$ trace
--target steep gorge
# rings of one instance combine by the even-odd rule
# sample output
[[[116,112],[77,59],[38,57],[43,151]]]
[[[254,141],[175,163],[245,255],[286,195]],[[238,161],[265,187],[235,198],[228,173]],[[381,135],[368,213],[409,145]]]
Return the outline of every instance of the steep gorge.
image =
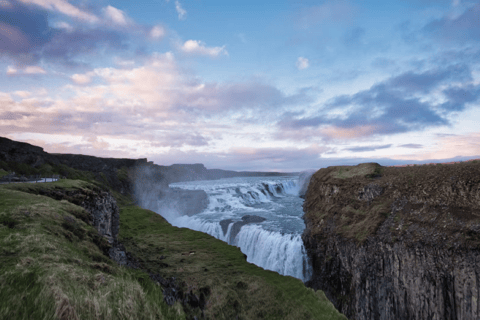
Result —
[[[448,165],[425,166],[398,168],[380,166],[374,163],[361,164],[357,166],[330,167],[317,171],[311,178],[304,204],[306,228],[302,237],[313,267],[313,278],[307,285],[315,289],[323,290],[336,308],[350,319],[478,319],[480,315],[480,283],[478,266],[480,258],[480,164],[471,162]]]

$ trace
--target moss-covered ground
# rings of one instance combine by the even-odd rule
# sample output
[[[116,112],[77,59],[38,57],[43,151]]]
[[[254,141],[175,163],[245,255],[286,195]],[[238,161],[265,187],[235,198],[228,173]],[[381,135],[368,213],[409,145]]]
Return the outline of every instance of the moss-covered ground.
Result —
[[[79,180],[62,180],[54,183],[20,184],[0,185],[0,319],[189,319],[199,311],[184,309],[178,301],[172,308],[164,302],[161,286],[152,281],[146,272],[119,266],[103,254],[96,230],[85,222],[86,210],[66,200],[56,200],[40,195],[40,190],[47,188],[61,190],[84,189],[94,190],[102,186]],[[172,226],[158,214],[131,204],[132,199],[113,192],[121,211],[119,241],[136,257],[147,271],[167,277],[175,277],[182,280],[185,292],[204,292],[206,296],[205,316],[209,319],[345,319],[324,296],[323,292],[306,288],[300,280],[265,270],[247,262],[239,249],[200,232]]]
[[[424,228],[430,228],[442,230],[452,237],[460,232],[464,233],[472,225],[480,221],[480,210],[478,188],[480,184],[480,162],[472,161],[453,164],[424,165],[403,167],[383,167],[376,163],[365,163],[354,166],[334,166],[318,170],[313,176],[304,206],[307,220],[313,236],[321,237],[326,233],[322,231],[328,223],[334,223],[334,228],[328,229],[346,238],[355,240],[361,243],[376,232],[379,227],[390,215],[394,214],[394,221],[397,225],[393,233],[398,237],[409,226],[414,224]],[[369,184],[379,185],[383,191],[371,201],[359,200],[359,192]],[[402,199],[409,199],[407,204],[398,212],[392,209]],[[465,237],[471,242],[480,245],[480,239]]]

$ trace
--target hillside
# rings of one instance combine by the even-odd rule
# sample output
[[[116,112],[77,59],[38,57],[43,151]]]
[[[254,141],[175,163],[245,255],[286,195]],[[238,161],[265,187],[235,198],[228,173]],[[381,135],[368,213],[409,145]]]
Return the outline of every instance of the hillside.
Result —
[[[306,288],[300,280],[265,270],[247,262],[240,250],[204,233],[172,226],[158,214],[135,205],[133,196],[125,191],[132,189],[136,168],[119,169],[125,171],[125,189],[102,180],[98,172],[72,168],[60,162],[57,166],[68,173],[79,176],[82,180],[64,179],[51,183],[20,183],[0,185],[0,318],[5,319],[344,319],[322,292]],[[118,163],[125,160],[95,158],[104,163]],[[27,166],[33,169],[28,152],[23,152]],[[54,168],[56,164],[44,156],[48,164]],[[118,174],[118,169],[114,168],[111,172]]]

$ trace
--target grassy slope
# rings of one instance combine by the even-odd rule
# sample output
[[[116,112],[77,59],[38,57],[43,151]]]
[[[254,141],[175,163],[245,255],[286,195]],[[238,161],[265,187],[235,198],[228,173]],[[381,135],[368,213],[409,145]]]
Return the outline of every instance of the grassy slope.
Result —
[[[64,181],[59,183],[43,184],[16,184],[0,186],[0,256],[0,319],[7,319],[185,319],[180,307],[170,308],[163,302],[160,288],[151,282],[147,274],[118,266],[108,258],[104,256],[93,240],[97,233],[94,228],[86,224],[80,218],[86,213],[83,209],[64,200],[58,201],[42,196],[26,193],[14,189],[31,189],[61,185],[70,188],[85,187],[87,183],[79,181]],[[64,228],[70,221],[76,225],[77,229]]]
[[[0,178],[4,176],[9,174],[9,172],[7,172],[7,171],[0,168]]]
[[[14,184],[0,186],[0,318],[11,319],[109,319],[184,319],[185,315],[179,303],[169,308],[163,301],[161,290],[145,273],[118,266],[103,254],[95,244],[96,230],[82,221],[86,213],[83,209],[64,200],[58,201],[36,194],[40,188],[59,188],[63,189],[94,188],[89,183],[82,181],[64,180],[59,182],[44,184]],[[205,315],[212,319],[233,319],[238,315],[240,319],[345,319],[324,296],[323,292],[307,289],[300,280],[264,270],[246,262],[240,250],[201,232],[174,227],[154,212],[127,204],[132,200],[115,194],[121,210],[121,222],[119,239],[147,268],[166,277],[175,276],[185,281],[185,288],[197,293],[200,288],[209,287]],[[160,259],[161,254],[167,258]]]

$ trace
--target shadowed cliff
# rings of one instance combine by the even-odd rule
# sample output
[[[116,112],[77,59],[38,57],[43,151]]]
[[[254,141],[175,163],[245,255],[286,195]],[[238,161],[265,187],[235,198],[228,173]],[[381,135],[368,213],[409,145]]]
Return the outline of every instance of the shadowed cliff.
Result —
[[[477,268],[480,258],[480,162],[466,162],[455,164],[405,167],[401,168],[383,167],[375,163],[367,163],[356,166],[336,166],[319,170],[311,178],[304,204],[306,229],[302,237],[313,265],[313,279],[306,285],[323,290],[336,307],[350,319],[478,319],[480,315],[480,285]]]

